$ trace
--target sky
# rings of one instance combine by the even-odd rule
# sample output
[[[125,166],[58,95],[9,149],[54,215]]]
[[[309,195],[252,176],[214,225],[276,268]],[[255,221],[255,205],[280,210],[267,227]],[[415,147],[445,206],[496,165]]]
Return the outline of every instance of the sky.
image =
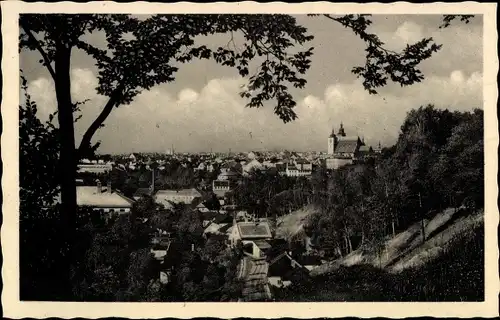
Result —
[[[321,17],[297,16],[297,22],[316,38],[306,45],[315,48],[311,66],[306,75],[307,84],[304,89],[291,91],[297,103],[296,112],[299,119],[285,124],[274,114],[272,103],[258,109],[245,108],[246,100],[238,96],[242,86],[247,80],[240,77],[235,69],[221,66],[212,61],[195,61],[181,65],[174,82],[163,84],[143,92],[129,105],[120,106],[114,110],[94,137],[93,142],[101,141],[99,153],[164,152],[173,146],[179,152],[274,150],[326,151],[328,136],[333,128],[337,131],[342,121],[347,135],[360,135],[367,144],[388,146],[394,143],[408,111],[431,103],[440,108],[464,111],[482,107],[483,36],[482,17],[477,15],[468,25],[457,21],[448,28],[440,29],[441,15],[378,15],[372,17],[373,23],[371,28],[386,44],[387,48],[396,50],[426,37],[433,37],[436,42],[443,45],[442,49],[420,65],[425,78],[422,82],[408,87],[391,84],[380,90],[378,95],[371,95],[364,90],[360,80],[350,72],[352,67],[362,65],[364,60],[364,45],[353,33],[334,22]],[[73,101],[88,100],[81,110],[82,117],[76,124],[76,144],[108,99],[96,93],[97,71],[93,59],[79,51],[74,51],[72,58],[71,84]],[[28,82],[29,92],[38,105],[40,118],[45,119],[56,109],[53,81],[46,70],[38,62],[40,58],[38,52],[24,52],[20,53],[20,66]],[[227,45],[229,34],[198,38],[198,43],[206,43],[212,46]],[[87,39],[98,45],[104,45],[104,38],[91,34]],[[235,37],[236,46],[243,44],[241,38]]]

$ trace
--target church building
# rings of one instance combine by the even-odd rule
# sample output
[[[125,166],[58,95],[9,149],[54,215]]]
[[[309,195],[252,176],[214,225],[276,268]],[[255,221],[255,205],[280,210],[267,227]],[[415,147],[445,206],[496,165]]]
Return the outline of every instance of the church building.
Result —
[[[341,124],[338,132],[336,135],[334,129],[328,138],[328,156],[326,160],[326,165],[327,169],[336,169],[343,166],[356,163],[365,153],[370,152],[371,148],[365,146],[364,139],[362,139],[358,136],[347,136],[342,123]]]

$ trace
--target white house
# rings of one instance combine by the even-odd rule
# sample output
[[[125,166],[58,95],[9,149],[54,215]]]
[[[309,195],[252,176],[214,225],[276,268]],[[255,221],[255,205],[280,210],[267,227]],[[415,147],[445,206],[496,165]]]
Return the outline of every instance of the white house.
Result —
[[[77,205],[80,206],[90,207],[97,211],[108,214],[126,214],[130,212],[134,202],[133,200],[128,198],[119,192],[112,189],[109,182],[107,188],[103,188],[100,182],[97,180],[97,186],[77,186],[76,190],[77,192]]]
[[[201,193],[197,190],[193,188],[189,189],[175,190],[158,190],[154,197],[156,202],[162,204],[167,207],[171,207],[170,202],[175,203],[181,203],[190,204],[197,198],[202,197]]]
[[[264,168],[263,166],[258,160],[254,159],[247,163],[248,164],[243,165],[243,173],[244,175],[248,175],[252,170],[258,170]]]
[[[94,173],[106,173],[112,170],[112,168],[113,168],[111,164],[99,163],[95,164],[81,163],[82,164],[78,164],[78,172],[83,173],[83,172]]]
[[[232,232],[229,238],[230,244],[234,247],[240,240],[244,246],[245,245],[251,243],[256,240],[267,240],[272,239],[272,235],[270,227],[268,223],[264,221],[253,221],[251,222],[236,222],[233,227]]]

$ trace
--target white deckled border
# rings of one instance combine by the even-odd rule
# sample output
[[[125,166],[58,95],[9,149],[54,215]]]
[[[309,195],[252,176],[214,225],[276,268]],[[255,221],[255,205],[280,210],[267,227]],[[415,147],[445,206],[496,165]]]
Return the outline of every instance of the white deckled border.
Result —
[[[496,103],[498,96],[496,76],[498,69],[496,19],[496,5],[473,2],[413,4],[402,2],[387,4],[374,3],[368,4],[336,4],[325,2],[290,4],[279,2],[260,4],[254,2],[197,4],[185,2],[170,4],[159,4],[142,2],[130,3],[117,3],[104,1],[85,3],[62,2],[58,3],[27,3],[10,1],[1,3],[2,11],[3,55],[2,66],[4,87],[2,104],[3,130],[1,139],[3,168],[2,186],[3,194],[3,223],[1,231],[3,262],[2,274],[4,285],[2,296],[2,304],[5,316],[11,318],[31,317],[35,318],[56,317],[66,318],[77,317],[95,318],[102,317],[158,318],[167,317],[177,318],[208,317],[232,318],[243,317],[277,318],[284,317],[303,318],[352,316],[359,317],[410,317],[423,316],[446,317],[490,317],[498,315],[498,295],[499,290],[497,232],[499,217],[497,203],[498,187],[496,182],[498,163],[497,154],[498,140],[498,124],[496,110]],[[19,177],[19,163],[18,116],[19,92],[18,13],[129,13],[140,14],[163,13],[277,13],[296,14],[325,12],[338,14],[355,13],[391,14],[483,14],[484,28],[484,64],[483,68],[485,129],[485,209],[486,251],[485,302],[477,303],[184,303],[83,303],[19,302],[19,243],[18,239],[19,197],[18,193]]]

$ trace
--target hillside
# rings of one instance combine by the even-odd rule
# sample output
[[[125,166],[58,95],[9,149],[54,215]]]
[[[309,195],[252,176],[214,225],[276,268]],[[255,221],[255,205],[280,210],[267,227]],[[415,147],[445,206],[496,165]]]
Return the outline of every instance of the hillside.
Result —
[[[426,223],[427,241],[422,245],[420,238],[420,224],[413,225],[393,238],[386,241],[386,249],[380,258],[368,250],[357,250],[342,259],[331,262],[312,271],[311,277],[276,293],[276,299],[280,301],[373,301],[484,301],[484,235],[483,212],[472,214],[463,211],[445,210]]]
[[[331,262],[321,266],[311,272],[311,276],[317,276],[329,273],[341,267],[349,267],[359,265],[369,265],[377,268],[381,268],[392,273],[397,273],[409,268],[419,267],[434,259],[438,258],[442,253],[450,248],[454,243],[467,235],[474,228],[482,225],[483,217],[483,212],[467,215],[465,210],[446,209],[446,210],[437,214],[430,221],[425,219],[425,227],[426,241],[422,245],[421,230],[421,223],[417,222],[404,231],[398,234],[393,239],[388,239],[385,243],[385,248],[380,255],[369,250],[361,248],[340,259]]]
[[[317,210],[313,206],[308,206],[301,209],[295,211],[289,214],[279,218],[277,222],[276,233],[276,238],[283,238],[288,239],[293,236],[296,235],[302,231],[307,218],[309,216]]]

